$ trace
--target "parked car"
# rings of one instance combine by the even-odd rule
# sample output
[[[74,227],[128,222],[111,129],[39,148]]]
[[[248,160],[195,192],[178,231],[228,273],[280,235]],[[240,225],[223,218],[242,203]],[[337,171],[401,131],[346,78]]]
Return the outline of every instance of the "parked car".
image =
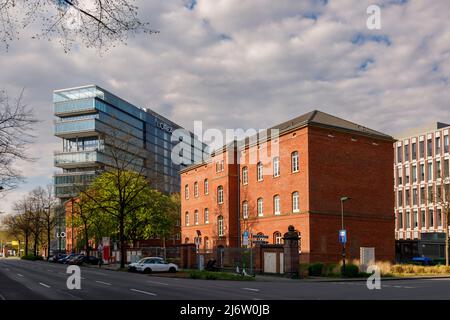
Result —
[[[136,270],[139,272],[147,273],[158,272],[173,272],[173,273],[178,271],[178,267],[176,264],[170,263],[165,262],[163,258],[157,257],[151,257],[145,259],[136,266]]]
[[[52,262],[59,263],[61,262],[59,261],[67,257],[69,255],[65,254],[60,254],[56,256],[55,256]]]
[[[73,254],[70,254],[63,258],[57,261],[60,263],[67,264],[68,264],[70,260],[80,255],[81,254],[77,254],[71,253]]]
[[[84,263],[89,264],[95,265],[98,264],[99,260],[99,259],[93,256],[92,256],[78,255],[80,256],[76,256],[68,260],[68,263],[72,265],[80,265]]]
[[[128,265],[128,271],[131,272],[136,272],[137,270],[137,265],[141,264],[142,263],[147,259],[151,258],[150,257],[146,257],[141,259],[137,262],[131,263]]]

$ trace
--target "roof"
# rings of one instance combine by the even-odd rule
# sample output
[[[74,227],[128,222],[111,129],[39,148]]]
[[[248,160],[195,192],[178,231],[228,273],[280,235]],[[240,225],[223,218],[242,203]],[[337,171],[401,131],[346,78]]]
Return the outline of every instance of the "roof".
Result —
[[[338,130],[342,130],[362,135],[385,140],[394,141],[396,140],[391,136],[380,132],[326,113],[318,110],[314,110],[290,120],[274,126],[267,130],[267,135],[270,135],[270,130],[279,130],[279,134],[281,135],[286,132],[310,125],[327,128]],[[181,170],[182,173],[209,163],[206,160],[205,162],[193,164]],[[217,153],[223,152],[225,150],[229,147],[233,147],[233,144],[240,144],[234,141],[215,151]],[[251,137],[246,137],[245,139],[244,146],[248,146],[250,141],[252,141]],[[262,134],[258,133],[258,137]]]

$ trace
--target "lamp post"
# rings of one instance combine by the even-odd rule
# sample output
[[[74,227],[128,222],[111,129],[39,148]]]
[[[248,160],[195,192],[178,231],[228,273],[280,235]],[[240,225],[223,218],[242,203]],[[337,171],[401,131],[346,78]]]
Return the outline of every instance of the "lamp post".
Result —
[[[350,200],[351,200],[351,198],[347,196],[345,196],[340,198],[341,204],[341,232],[345,233],[345,240],[344,238],[340,236],[342,245],[342,258],[343,268],[343,272],[345,272],[346,264],[345,266],[346,252],[345,246],[346,244],[347,236],[346,232],[344,228],[344,202]]]

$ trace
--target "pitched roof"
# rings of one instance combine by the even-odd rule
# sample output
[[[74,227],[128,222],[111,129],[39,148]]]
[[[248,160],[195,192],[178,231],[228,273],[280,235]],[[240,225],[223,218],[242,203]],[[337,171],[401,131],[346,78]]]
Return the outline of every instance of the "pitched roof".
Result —
[[[393,137],[375,130],[357,124],[332,115],[317,110],[307,113],[293,119],[282,123],[275,126],[269,129],[279,129],[281,133],[285,131],[291,130],[302,126],[314,124],[320,126],[338,129],[342,129],[355,132],[361,134],[372,136],[376,136],[381,138],[393,140]]]

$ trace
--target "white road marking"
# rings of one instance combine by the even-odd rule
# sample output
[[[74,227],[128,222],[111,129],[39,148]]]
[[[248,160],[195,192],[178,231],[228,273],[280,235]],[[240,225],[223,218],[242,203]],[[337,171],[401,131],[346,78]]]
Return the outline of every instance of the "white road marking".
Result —
[[[21,274],[18,273],[16,274],[20,277],[25,277]]]
[[[111,286],[111,283],[104,282],[100,281],[95,281],[95,282],[106,285]]]
[[[46,284],[39,282],[39,284],[47,288],[50,288],[50,286]]]
[[[156,296],[156,294],[140,290],[134,289],[130,289],[131,291],[140,293],[153,296]]]
[[[149,283],[157,284],[164,285],[168,286],[170,284],[155,281],[146,281]]]
[[[0,300],[6,301],[6,298],[2,295],[0,293]]]
[[[255,292],[259,292],[260,290],[259,289],[249,288],[243,288],[241,289]]]

